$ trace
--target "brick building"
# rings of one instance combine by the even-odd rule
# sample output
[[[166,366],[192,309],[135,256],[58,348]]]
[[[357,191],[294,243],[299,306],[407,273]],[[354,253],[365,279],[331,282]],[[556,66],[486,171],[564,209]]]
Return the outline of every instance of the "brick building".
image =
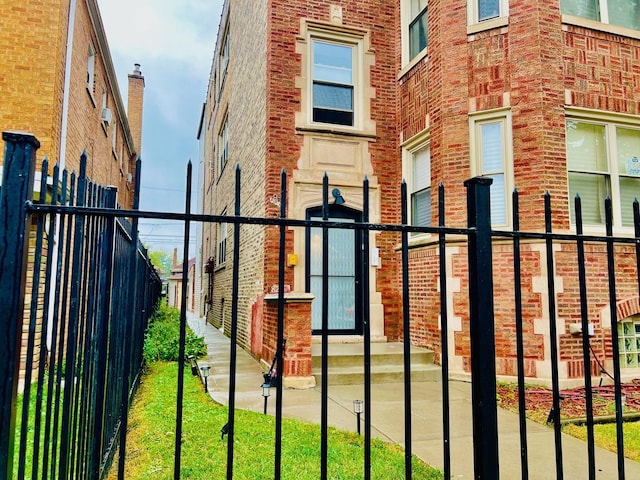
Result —
[[[137,63],[129,79],[127,108],[122,100],[96,0],[9,0],[3,7],[0,24],[0,131],[21,131],[31,133],[39,140],[34,191],[39,192],[40,164],[45,157],[49,160],[49,176],[55,163],[70,171],[79,172],[80,157],[84,150],[87,154],[87,175],[91,181],[104,185],[115,185],[118,189],[117,203],[126,209],[133,206],[135,163],[140,152],[144,87],[144,78]],[[29,318],[30,291],[26,291],[25,319]],[[26,360],[26,349],[22,348],[22,362]],[[44,304],[43,290],[38,304]],[[3,160],[0,156],[0,183]],[[27,331],[29,324],[26,320],[22,328]],[[35,236],[30,248],[35,249]],[[44,251],[45,256],[57,253]],[[27,335],[22,340],[26,347]],[[43,314],[39,308],[38,319]]]
[[[399,223],[399,184],[407,180],[412,225],[437,225],[437,185],[442,181],[447,191],[446,226],[466,227],[466,197],[463,181],[474,176],[492,177],[492,223],[498,231],[512,228],[511,190],[520,192],[521,231],[544,231],[543,193],[552,195],[553,229],[557,232],[575,232],[575,221],[570,199],[580,193],[588,232],[604,233],[602,204],[605,194],[613,197],[615,234],[633,236],[630,204],[640,190],[640,66],[640,1],[511,0],[430,2],[426,0],[250,2],[240,0],[224,6],[203,121],[205,161],[204,209],[211,214],[233,213],[233,165],[242,165],[242,215],[277,216],[280,170],[287,169],[289,218],[317,217],[323,173],[328,172],[330,191],[337,188],[345,204],[332,206],[331,216],[353,222],[362,210],[362,180],[366,174],[371,184],[371,222]],[[269,288],[277,282],[277,228],[242,227],[239,342],[261,359],[273,356],[275,323]],[[316,233],[294,228],[287,233],[287,252],[298,255],[298,262],[287,269],[287,337],[300,340],[288,349],[284,377],[303,379],[310,375],[307,353],[321,310],[310,298],[317,292],[318,254]],[[544,382],[550,378],[547,278],[544,244],[529,240],[521,247],[526,375]],[[437,237],[417,233],[410,238],[411,342],[440,351]],[[385,232],[371,235],[370,244],[379,250],[380,264],[371,266],[372,337],[376,341],[395,341],[401,337],[399,236]],[[584,373],[580,336],[570,333],[580,320],[575,244],[555,244],[556,306],[561,378],[568,382]],[[469,371],[469,321],[466,276],[466,243],[449,237],[446,249],[449,289],[450,371],[465,376]],[[512,246],[498,240],[494,246],[496,351],[498,375],[511,376],[516,373]],[[618,312],[623,374],[635,375],[640,364],[640,310],[634,257],[622,247],[616,251]],[[334,339],[357,342],[361,335],[356,273],[357,254],[342,247],[358,241],[356,233],[339,233],[334,239],[339,269],[329,288],[350,293],[330,300]],[[203,232],[203,257],[211,259],[208,319],[215,325],[228,327],[231,284],[231,226],[217,225]],[[587,286],[593,362],[611,362],[611,325],[603,266],[607,256],[602,247],[589,245]]]
[[[78,172],[80,154],[86,150],[88,157],[88,178],[102,185],[114,185],[118,187],[118,202],[125,207],[132,206],[136,157],[140,155],[144,81],[138,65],[129,77],[128,106],[123,103],[96,0],[37,0],[12,1],[5,5],[0,20],[0,95],[0,130],[24,131],[34,134],[41,144],[37,157]]]

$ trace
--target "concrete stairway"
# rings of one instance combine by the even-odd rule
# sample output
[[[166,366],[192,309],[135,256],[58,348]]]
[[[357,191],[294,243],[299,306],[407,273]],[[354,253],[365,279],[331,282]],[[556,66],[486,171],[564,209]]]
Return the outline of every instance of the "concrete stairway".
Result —
[[[329,385],[355,385],[364,383],[364,343],[329,343],[328,355]],[[371,343],[371,380],[372,384],[391,383],[400,383],[404,381],[404,356],[402,343]],[[436,381],[441,381],[441,369],[433,363],[433,352],[424,348],[412,346],[410,355],[411,371],[411,378],[413,382]],[[312,356],[313,374],[319,386],[321,382],[321,370],[322,366],[321,343],[313,343],[312,348]]]

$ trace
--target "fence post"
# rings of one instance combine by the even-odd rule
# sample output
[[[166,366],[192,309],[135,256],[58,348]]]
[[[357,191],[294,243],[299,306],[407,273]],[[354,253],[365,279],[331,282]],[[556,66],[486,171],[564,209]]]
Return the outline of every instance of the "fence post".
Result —
[[[463,183],[467,190],[468,227],[472,230],[469,234],[468,243],[470,326],[473,432],[474,466],[475,479],[499,479],[498,455],[496,380],[492,259],[490,204],[490,187],[493,179],[475,177]]]
[[[16,399],[20,360],[19,361],[24,307],[24,300],[29,232],[27,220],[26,201],[32,199],[36,152],[40,145],[39,141],[31,134],[12,132],[3,132],[2,137],[5,142],[5,152],[2,185],[0,189],[0,286],[0,329],[3,341],[0,350],[6,352],[0,356],[0,477],[11,479],[13,472],[14,430],[15,425]]]

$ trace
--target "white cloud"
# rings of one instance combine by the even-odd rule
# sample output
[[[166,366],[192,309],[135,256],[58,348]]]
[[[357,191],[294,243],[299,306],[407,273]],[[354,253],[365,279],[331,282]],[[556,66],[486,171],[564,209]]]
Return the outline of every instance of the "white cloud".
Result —
[[[116,53],[127,56],[144,65],[145,61],[161,60],[165,62],[179,64],[181,68],[185,68],[198,75],[208,75],[219,21],[222,0],[207,1],[197,0],[99,0],[99,5],[111,51],[116,57]]]

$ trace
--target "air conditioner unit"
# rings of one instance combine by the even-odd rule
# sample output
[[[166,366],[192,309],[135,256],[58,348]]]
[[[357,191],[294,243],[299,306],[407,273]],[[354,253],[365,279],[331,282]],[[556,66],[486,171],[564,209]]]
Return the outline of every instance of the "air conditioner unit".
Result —
[[[107,108],[103,108],[101,114],[101,120],[110,125],[112,121],[112,113],[111,109]]]
[[[127,173],[127,183],[131,183],[132,181],[132,175],[131,173]]]

